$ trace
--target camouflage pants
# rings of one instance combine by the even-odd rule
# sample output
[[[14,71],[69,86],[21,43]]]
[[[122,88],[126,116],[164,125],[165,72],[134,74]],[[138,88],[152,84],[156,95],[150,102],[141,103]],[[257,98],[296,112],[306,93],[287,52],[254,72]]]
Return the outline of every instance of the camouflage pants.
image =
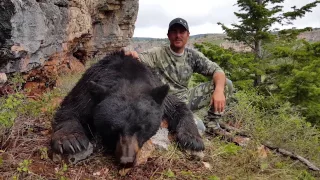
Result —
[[[184,92],[176,94],[177,97],[181,100],[186,103],[189,108],[193,111],[195,111],[209,106],[214,89],[214,85],[210,80],[209,82],[203,83],[199,85]],[[195,116],[195,121],[200,131],[205,131],[206,128],[209,130],[213,128],[214,129],[219,128],[219,124],[218,124],[220,117],[221,119],[222,114],[215,113],[213,105],[209,107],[208,114],[203,120],[203,122],[202,123],[201,119]],[[233,91],[234,91],[233,85],[231,80],[227,79],[225,88],[226,106],[226,108],[232,98]],[[205,127],[200,127],[204,125],[205,123]]]

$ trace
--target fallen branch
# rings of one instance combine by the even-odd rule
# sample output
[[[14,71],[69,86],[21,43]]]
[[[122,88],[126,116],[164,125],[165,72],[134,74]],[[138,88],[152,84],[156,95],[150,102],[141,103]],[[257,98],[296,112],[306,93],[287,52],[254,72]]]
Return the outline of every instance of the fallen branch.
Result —
[[[219,135],[226,139],[228,141],[233,142],[238,145],[243,147],[247,145],[250,140],[249,138],[240,136],[236,136],[233,134],[229,132],[224,129],[219,128],[219,129],[214,130],[213,133],[211,133],[207,132],[210,134]]]
[[[221,122],[219,122],[220,127],[227,130],[228,131],[233,133],[233,132],[238,135],[246,137],[250,137],[249,136],[245,131],[241,131],[240,129],[233,127],[225,123]]]
[[[275,150],[281,154],[284,155],[288,156],[294,159],[298,159],[301,162],[307,166],[308,166],[309,169],[315,171],[320,171],[320,169],[308,160],[305,158],[301,156],[287,150],[281,148],[275,147],[269,144],[267,146],[265,143],[264,147],[265,146],[270,149],[273,150]]]
[[[246,132],[241,131],[238,129],[221,122],[218,124],[222,127],[221,128],[214,130],[213,133],[208,133],[210,134],[219,135],[227,139],[228,141],[233,142],[239,145],[240,146],[246,146],[250,139],[246,137],[249,137],[244,133]],[[269,143],[265,143],[264,146],[272,150],[276,150],[279,153],[283,155],[288,156],[294,159],[297,159],[304,164],[311,170],[316,171],[320,171],[320,168],[319,168],[305,158],[299,155],[284,149],[273,146]],[[241,136],[236,136],[229,132],[233,132],[240,135]]]

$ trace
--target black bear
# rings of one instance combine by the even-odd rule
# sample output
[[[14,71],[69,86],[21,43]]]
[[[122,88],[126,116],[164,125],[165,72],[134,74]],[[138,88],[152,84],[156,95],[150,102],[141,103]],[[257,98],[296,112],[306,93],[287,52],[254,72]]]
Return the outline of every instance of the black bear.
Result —
[[[56,152],[63,154],[73,154],[86,150],[89,144],[89,139],[96,133],[102,137],[104,145],[113,150],[115,150],[117,159],[120,163],[126,165],[135,163],[137,153],[144,143],[154,135],[155,135],[160,126],[162,119],[166,119],[169,125],[168,130],[176,134],[176,139],[179,146],[183,149],[195,151],[200,151],[204,150],[204,145],[200,135],[194,122],[192,113],[183,102],[179,101],[175,96],[168,95],[169,87],[161,83],[159,79],[155,76],[151,69],[130,56],[126,56],[124,52],[120,51],[109,55],[104,58],[87,70],[82,77],[68,95],[64,99],[56,113],[52,124],[54,132],[51,141],[52,149]]]

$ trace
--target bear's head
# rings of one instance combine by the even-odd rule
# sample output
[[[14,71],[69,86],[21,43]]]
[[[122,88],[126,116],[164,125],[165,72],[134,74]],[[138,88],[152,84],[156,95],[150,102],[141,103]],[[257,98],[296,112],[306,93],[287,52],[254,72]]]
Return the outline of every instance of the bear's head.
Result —
[[[90,83],[91,94],[95,97],[94,99],[99,100],[93,110],[94,125],[97,131],[105,141],[114,142],[116,157],[120,164],[125,165],[135,165],[137,154],[145,142],[155,135],[160,126],[163,115],[163,111],[162,104],[169,90],[169,86],[165,85],[154,88],[150,88],[146,90],[132,92],[130,88],[117,91],[118,92],[108,92],[107,88],[92,81]]]

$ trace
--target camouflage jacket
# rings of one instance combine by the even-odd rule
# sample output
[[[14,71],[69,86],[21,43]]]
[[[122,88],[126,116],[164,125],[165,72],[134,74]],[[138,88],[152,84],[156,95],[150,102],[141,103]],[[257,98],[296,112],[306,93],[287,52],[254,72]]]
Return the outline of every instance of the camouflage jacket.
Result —
[[[191,77],[194,72],[207,76],[213,76],[214,73],[224,71],[217,64],[211,61],[207,58],[201,53],[195,50],[186,48],[182,56],[178,56],[172,53],[169,46],[163,46],[161,47],[154,47],[147,51],[140,53],[139,56],[140,61],[144,63],[154,69],[161,79],[162,82],[169,85],[171,93],[177,93],[181,92],[186,91],[188,87],[188,83]]]

